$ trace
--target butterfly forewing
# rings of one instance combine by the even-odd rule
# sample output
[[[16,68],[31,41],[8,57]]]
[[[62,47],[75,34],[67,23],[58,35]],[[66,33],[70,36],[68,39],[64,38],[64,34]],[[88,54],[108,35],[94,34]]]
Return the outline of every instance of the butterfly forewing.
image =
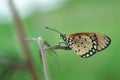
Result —
[[[103,50],[108,47],[111,42],[110,38],[108,36],[101,34],[96,34],[98,42],[98,43],[97,51],[99,51]]]
[[[100,51],[104,49],[110,44],[110,40],[107,36],[97,33],[77,33],[73,34],[66,36],[68,41],[68,44],[71,49],[76,52],[76,54],[82,57],[85,57],[86,58],[91,56],[97,52],[95,51]]]

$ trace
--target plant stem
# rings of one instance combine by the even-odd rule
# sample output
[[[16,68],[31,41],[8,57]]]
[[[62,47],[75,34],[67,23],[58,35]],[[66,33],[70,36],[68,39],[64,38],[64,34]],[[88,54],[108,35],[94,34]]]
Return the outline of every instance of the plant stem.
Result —
[[[38,42],[41,53],[41,55],[43,66],[46,79],[46,80],[50,80],[49,77],[48,70],[46,64],[45,53],[45,49],[44,42],[41,37],[38,37]]]
[[[16,28],[16,31],[18,35],[21,39],[20,40],[21,46],[24,52],[26,59],[26,66],[30,73],[33,78],[33,80],[38,80],[38,78],[37,73],[36,73],[34,68],[33,65],[31,54],[27,44],[25,40],[24,41],[25,36],[23,26],[17,11],[13,3],[13,0],[9,0],[9,6],[10,6],[14,21],[15,25],[14,27]]]
[[[44,50],[53,49],[62,49],[66,50],[70,50],[72,49],[67,46],[63,46],[57,45],[56,46],[52,46]]]

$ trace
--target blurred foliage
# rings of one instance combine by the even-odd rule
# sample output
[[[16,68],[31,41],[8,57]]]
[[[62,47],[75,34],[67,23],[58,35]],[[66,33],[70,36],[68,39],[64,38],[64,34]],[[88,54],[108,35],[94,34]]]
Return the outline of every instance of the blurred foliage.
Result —
[[[44,25],[58,30],[63,33],[68,34],[70,34],[76,32],[99,32],[107,35],[111,38],[112,42],[110,46],[108,48],[101,52],[99,52],[91,58],[85,59],[75,55],[76,54],[72,51],[56,50],[60,59],[61,69],[57,67],[53,56],[49,55],[46,51],[47,65],[49,69],[49,73],[51,78],[51,80],[120,80],[120,75],[119,77],[120,71],[120,61],[119,63],[120,57],[120,51],[119,46],[120,36],[119,38],[120,32],[119,33],[120,25],[120,1],[118,0],[90,0],[92,1],[86,0],[68,0],[70,1],[66,1],[66,5],[64,5],[64,7],[58,9],[50,12],[40,12],[36,10],[36,11],[31,14],[32,15],[23,19],[22,20],[27,38],[28,37],[36,37],[40,36],[44,38],[46,40],[52,45],[57,45],[60,39],[57,33],[44,29]],[[0,23],[0,38],[1,36],[0,43],[0,55],[3,55],[3,53],[7,55],[11,55],[11,52],[8,51],[10,51],[14,52],[12,57],[18,60],[24,61],[24,57],[23,53],[19,44],[19,40],[15,38],[16,34],[15,29],[12,27],[14,26],[13,22],[9,22],[11,23]],[[39,50],[38,46],[36,42],[29,42],[29,47],[32,53],[32,55],[34,62],[35,68],[37,72],[40,76],[41,80],[45,80],[41,62],[40,63],[39,54]],[[14,73],[11,80],[32,80],[28,72],[25,71],[21,71],[23,72],[17,70]],[[3,69],[2,66],[1,69]],[[3,79],[6,80],[8,79]]]

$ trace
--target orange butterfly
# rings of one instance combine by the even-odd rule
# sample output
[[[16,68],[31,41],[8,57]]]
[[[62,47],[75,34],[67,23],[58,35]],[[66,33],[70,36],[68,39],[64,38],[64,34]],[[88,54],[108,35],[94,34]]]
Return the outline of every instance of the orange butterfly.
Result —
[[[87,58],[95,54],[96,52],[101,51],[108,47],[110,45],[111,41],[111,40],[108,36],[98,33],[91,32],[77,33],[66,35],[63,34],[56,30],[46,27],[46,28],[57,32],[61,35],[60,36],[65,44],[66,45],[70,48],[78,55],[82,57]]]

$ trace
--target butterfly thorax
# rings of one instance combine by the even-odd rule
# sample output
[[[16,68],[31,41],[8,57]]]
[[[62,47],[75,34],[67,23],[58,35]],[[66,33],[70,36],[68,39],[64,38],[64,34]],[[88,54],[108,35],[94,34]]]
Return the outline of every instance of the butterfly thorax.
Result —
[[[61,37],[63,41],[66,46],[71,46],[73,44],[73,40],[69,38],[68,37],[68,36],[61,34],[60,37]]]
[[[62,39],[65,45],[68,45],[68,41],[67,38],[65,34],[60,34],[60,36]]]

